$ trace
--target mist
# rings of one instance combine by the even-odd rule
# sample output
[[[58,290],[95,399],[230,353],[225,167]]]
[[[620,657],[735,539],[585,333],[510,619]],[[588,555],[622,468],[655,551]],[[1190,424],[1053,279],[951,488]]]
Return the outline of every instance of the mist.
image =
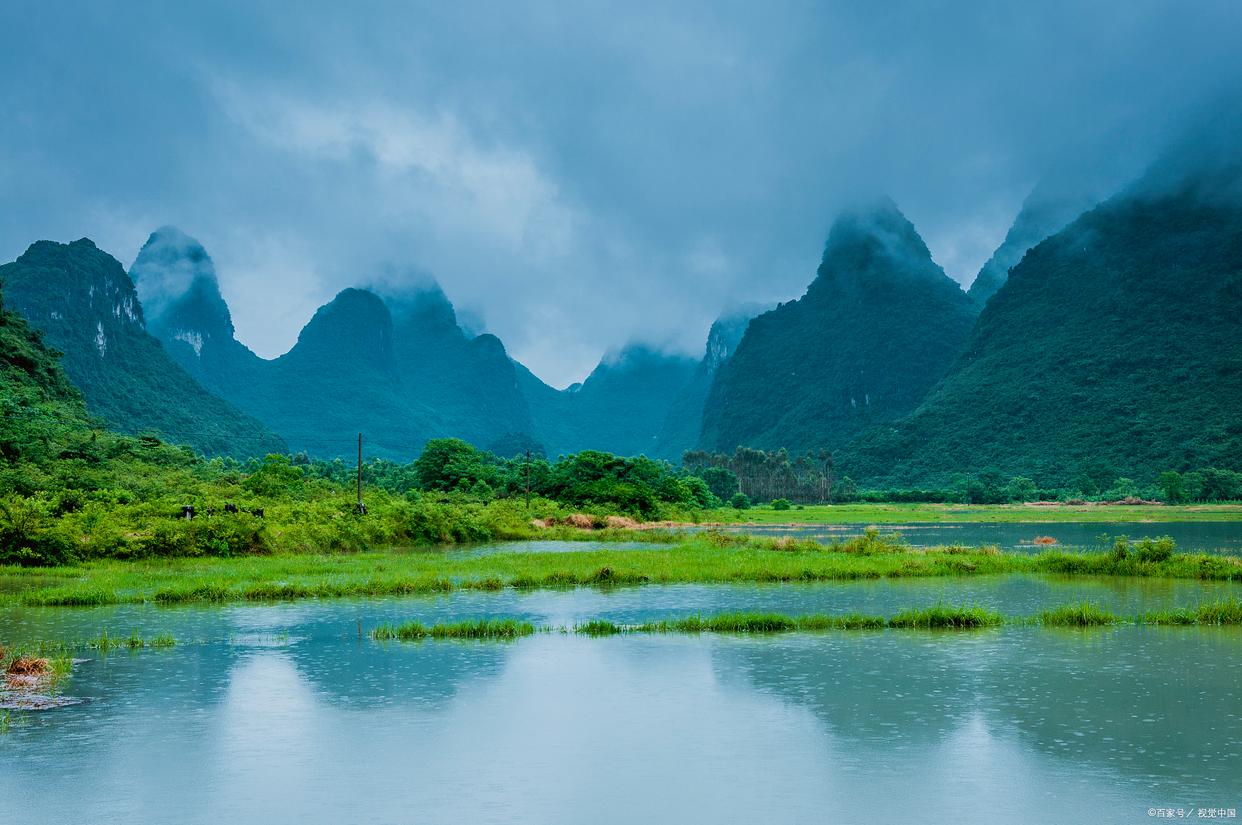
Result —
[[[698,357],[711,321],[733,306],[798,298],[813,278],[831,222],[842,205],[882,193],[894,199],[949,276],[967,285],[1002,240],[1026,196],[1042,181],[1060,175],[1106,195],[1134,177],[1188,124],[1235,91],[1242,72],[1242,6],[1233,2],[995,3],[696,3],[376,4],[361,10],[324,2],[290,6],[220,3],[204,9],[153,3],[9,4],[0,11],[7,46],[0,56],[0,107],[9,121],[0,133],[0,186],[9,204],[0,214],[0,258],[11,261],[35,240],[89,237],[128,266],[153,229],[171,223],[201,241],[212,258],[242,342],[267,358],[287,350],[315,309],[346,286],[381,284],[393,291],[438,282],[472,331],[498,334],[513,355],[557,387],[581,380],[604,355],[634,342]]]

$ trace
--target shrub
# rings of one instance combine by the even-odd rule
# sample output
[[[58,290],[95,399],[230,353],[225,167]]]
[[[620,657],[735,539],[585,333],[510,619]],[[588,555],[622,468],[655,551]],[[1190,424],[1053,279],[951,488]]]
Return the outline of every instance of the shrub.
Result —
[[[788,499],[778,498],[772,501],[771,505],[774,510],[783,511],[791,509],[792,504]]]
[[[730,506],[738,510],[742,510],[749,509],[751,505],[751,500],[746,494],[739,492],[731,497],[729,501]]]
[[[1167,536],[1154,539],[1146,537],[1137,543],[1136,548],[1138,559],[1144,562],[1166,562],[1172,557],[1176,545],[1172,538]]]
[[[67,563],[74,558],[73,545],[54,525],[44,509],[35,501],[16,497],[0,501],[0,564],[13,564],[25,566],[53,566]]]

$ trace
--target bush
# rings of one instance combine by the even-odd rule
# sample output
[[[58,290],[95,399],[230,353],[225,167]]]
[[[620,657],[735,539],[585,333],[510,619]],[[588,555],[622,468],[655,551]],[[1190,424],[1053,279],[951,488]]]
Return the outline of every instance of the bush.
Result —
[[[0,564],[14,564],[24,566],[51,566],[65,564],[74,559],[74,549],[72,544],[55,526],[44,509],[36,501],[20,498],[11,498],[0,502]]]
[[[1167,536],[1154,539],[1144,538],[1136,544],[1137,558],[1143,562],[1165,562],[1171,558],[1175,549],[1175,543],[1172,538]]]
[[[780,498],[773,500],[771,504],[772,509],[780,511],[785,511],[791,509],[792,505],[788,499]]]
[[[491,531],[468,510],[461,505],[420,502],[411,506],[406,514],[403,527],[405,535],[413,541],[427,543],[442,543],[484,541],[492,538]]]
[[[751,501],[749,497],[743,493],[739,492],[731,497],[729,501],[730,506],[738,510],[744,510],[749,509],[751,505]]]

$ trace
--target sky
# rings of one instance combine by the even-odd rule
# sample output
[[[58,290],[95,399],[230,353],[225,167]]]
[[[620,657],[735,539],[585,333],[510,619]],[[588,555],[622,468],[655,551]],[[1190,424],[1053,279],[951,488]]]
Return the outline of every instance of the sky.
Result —
[[[1126,0],[1088,2],[713,2],[281,3],[34,2],[0,3],[0,198],[0,260],[14,260],[33,240],[90,238],[128,267],[152,229],[172,223],[201,241],[213,258],[241,340],[265,358],[286,352],[316,308],[347,286],[438,282],[474,331],[498,334],[511,354],[556,387],[582,379],[604,354],[632,342],[698,355],[712,319],[736,306],[794,299],[810,284],[835,213],[860,198],[887,193],[912,221],[947,274],[966,285],[1003,238],[1024,197],[1040,181],[1057,175],[1109,191],[1136,173],[1189,120],[1234,90],[1242,73],[1242,2]]]

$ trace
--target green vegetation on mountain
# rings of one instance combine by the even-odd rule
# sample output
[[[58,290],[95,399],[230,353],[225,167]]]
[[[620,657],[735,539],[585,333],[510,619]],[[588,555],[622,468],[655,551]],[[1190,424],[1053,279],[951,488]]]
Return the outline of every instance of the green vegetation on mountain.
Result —
[[[686,450],[691,450],[699,442],[704,408],[716,373],[735,350],[743,335],[751,318],[763,311],[757,306],[742,309],[719,318],[710,328],[704,354],[687,383],[671,404],[651,455],[668,460],[679,461]]]
[[[63,370],[80,390],[90,412],[122,432],[151,433],[214,454],[251,455],[283,450],[285,444],[264,425],[207,391],[170,358],[160,343],[145,330],[143,315],[132,283],[120,263],[84,238],[69,245],[40,240],[14,262],[0,266],[0,279],[9,305],[42,332],[49,344],[64,353]]]
[[[889,200],[868,209],[845,212],[832,227],[817,276],[803,297],[752,319],[737,349],[717,373],[704,410],[700,448],[731,453],[737,446],[798,452],[838,449],[869,426],[894,420],[911,411],[946,372],[964,344],[974,320],[975,304],[934,262],[915,229]]]
[[[1030,250],[983,310],[965,353],[953,371],[905,421],[872,431],[840,456],[839,465],[854,478],[875,484],[946,484],[958,473],[1030,477],[1040,487],[1067,486],[1092,495],[1116,483],[1123,476],[1152,484],[1162,472],[1242,467],[1242,263],[1242,174],[1233,163],[1186,177],[1159,163],[1144,179]]]
[[[1082,186],[1073,186],[1066,182],[1046,182],[1035,188],[1027,198],[1002,243],[983,266],[969,287],[968,294],[979,306],[983,306],[1006,280],[1010,269],[1019,262],[1029,249],[1064,227],[1089,208],[1098,200],[1082,190]]]
[[[697,364],[690,358],[662,353],[648,347],[635,345],[603,360],[583,383],[558,392],[545,384],[524,367],[518,366],[519,383],[529,402],[537,440],[543,443],[549,457],[587,450],[600,450],[626,456],[653,455],[668,451],[659,449],[659,440],[670,411],[690,381]]]
[[[459,326],[453,306],[438,286],[432,286],[387,298],[393,316],[395,356],[403,394],[412,402],[431,408],[443,423],[441,433],[513,454],[534,442],[530,408],[518,385],[517,370],[497,336],[486,334],[471,337]]]
[[[398,460],[414,457],[426,439],[450,434],[488,445],[526,444],[532,428],[528,407],[519,390],[514,368],[498,339],[488,334],[471,338],[459,326],[451,304],[437,286],[411,289],[383,298],[368,290],[346,289],[314,316],[289,353],[271,361],[261,359],[236,340],[229,309],[221,295],[213,263],[200,243],[175,228],[165,226],[152,234],[131,268],[145,302],[156,305],[151,326],[175,357],[209,388],[270,425],[296,448],[324,458],[348,453],[349,438],[359,431],[366,432],[378,453]]]
[[[171,357],[201,384],[215,394],[228,400],[260,382],[264,361],[237,340],[230,311],[221,293],[213,262],[199,243],[176,228],[166,225],[152,233],[142,248],[130,270],[151,334],[160,340]]]
[[[562,524],[606,527],[608,515],[686,518],[705,507],[718,505],[702,481],[661,462],[586,452],[555,461],[501,458],[454,439],[433,441],[415,464],[400,464],[377,457],[371,449],[363,467],[366,514],[356,512],[356,467],[339,460],[313,461],[305,455],[268,454],[264,459],[207,458],[149,435],[138,438],[116,434],[91,417],[53,352],[20,316],[6,309],[0,296],[0,559],[0,564],[47,566],[100,558],[251,555],[284,552],[356,551],[384,546],[547,536],[575,538],[583,531]],[[301,343],[311,346],[341,346],[330,317],[309,325]],[[361,291],[329,306],[325,313],[374,313],[378,298]],[[364,323],[383,347],[385,329]],[[377,346],[375,340],[352,342],[358,346]]]

